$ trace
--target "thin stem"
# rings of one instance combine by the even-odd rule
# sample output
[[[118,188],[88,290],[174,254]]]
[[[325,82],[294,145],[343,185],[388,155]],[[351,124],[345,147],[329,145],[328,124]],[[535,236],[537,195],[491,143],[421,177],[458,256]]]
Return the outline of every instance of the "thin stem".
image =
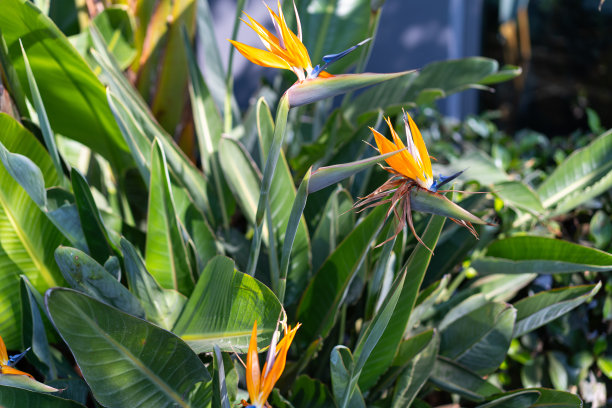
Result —
[[[224,107],[224,132],[227,133],[232,129],[232,118],[231,97],[233,93],[233,78],[232,74],[233,60],[235,49],[232,45],[229,52],[228,65],[226,75],[226,93]],[[236,13],[231,39],[236,40],[240,23],[240,15],[245,6],[246,0],[238,0],[236,8]]]
[[[272,180],[277,164],[284,138],[289,108],[289,102],[286,94],[284,94],[281,99],[278,106],[273,140],[269,150],[264,170],[255,220],[255,229],[247,267],[247,274],[253,276],[259,255],[261,244],[264,217],[269,197],[269,193]]]

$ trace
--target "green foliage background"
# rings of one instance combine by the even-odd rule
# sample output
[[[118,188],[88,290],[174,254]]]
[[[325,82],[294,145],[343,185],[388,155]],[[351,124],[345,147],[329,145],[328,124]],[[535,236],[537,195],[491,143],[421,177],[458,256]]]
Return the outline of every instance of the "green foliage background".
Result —
[[[69,407],[101,405],[111,407],[229,407],[245,397],[244,371],[236,355],[247,351],[253,322],[258,321],[258,347],[267,348],[283,309],[291,324],[301,323],[283,375],[269,401],[273,407],[427,407],[452,402],[481,407],[581,407],[589,386],[601,393],[604,379],[612,376],[605,326],[612,315],[612,288],[606,273],[612,269],[610,205],[612,132],[601,128],[593,111],[590,132],[555,140],[527,130],[511,136],[499,131],[487,112],[459,123],[440,116],[434,101],[467,89],[484,89],[519,76],[521,69],[481,57],[435,62],[417,71],[344,77],[307,88],[281,73],[272,85],[263,85],[247,110],[241,112],[232,94],[231,66],[226,72],[216,45],[208,1],[114,2],[92,19],[79,1],[61,8],[49,1],[5,0],[0,14],[2,91],[0,128],[0,333],[10,351],[33,347],[20,367],[33,373],[38,381],[0,374],[0,404],[7,407]],[[373,165],[382,161],[364,141],[371,141],[370,125],[382,131],[382,115],[389,116],[401,132],[401,107],[411,110],[436,161],[435,174],[466,170],[447,197],[414,191],[411,196],[416,230],[430,251],[407,230],[391,239],[395,225],[385,206],[355,213],[353,203],[383,183],[389,175]],[[300,1],[295,1],[313,62],[376,34],[384,1]],[[364,69],[373,41],[333,68],[333,73]],[[446,217],[477,222],[480,241]],[[195,35],[203,46],[205,65],[198,68],[192,46]],[[351,31],[333,23],[350,16]],[[284,2],[287,17],[293,16],[291,2]],[[374,85],[356,96],[352,91],[365,85]],[[336,106],[329,96],[341,94]]]

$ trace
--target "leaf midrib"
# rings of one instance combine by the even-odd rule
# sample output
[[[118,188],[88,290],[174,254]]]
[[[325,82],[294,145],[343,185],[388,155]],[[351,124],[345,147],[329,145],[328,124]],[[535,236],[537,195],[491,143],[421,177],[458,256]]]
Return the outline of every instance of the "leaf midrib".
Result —
[[[159,389],[176,402],[182,407],[186,408],[190,408],[190,404],[186,404],[175,391],[167,385],[165,381],[158,376],[133,355],[128,349],[105,332],[89,315],[84,313],[81,309],[72,299],[64,297],[64,300],[70,303],[75,311],[80,315],[84,322],[88,323],[93,330],[97,329],[98,334],[103,338],[121,354],[128,359],[128,362],[132,362],[134,367],[144,374],[145,374],[145,378],[149,378],[153,384],[157,385]]]
[[[0,206],[3,208],[8,220],[12,226],[15,233],[25,249],[36,268],[49,286],[56,286],[57,283],[43,261],[39,259],[36,252],[28,239],[26,239],[26,234],[20,227],[16,220],[16,218],[8,205],[4,195],[6,189],[2,188],[0,196]]]

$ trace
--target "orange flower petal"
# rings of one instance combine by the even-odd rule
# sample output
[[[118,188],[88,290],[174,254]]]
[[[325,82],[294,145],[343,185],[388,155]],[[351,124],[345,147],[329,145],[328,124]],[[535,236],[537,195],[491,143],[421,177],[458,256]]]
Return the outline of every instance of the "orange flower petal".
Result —
[[[425,181],[421,167],[417,162],[409,151],[406,150],[399,154],[404,163],[407,168],[406,172],[413,174],[410,178],[414,180],[420,179]],[[401,139],[396,132],[391,122],[389,117],[387,117],[386,121],[390,129],[394,143],[398,148],[398,150],[403,149],[406,147]]]
[[[420,157],[423,164],[425,173],[429,178],[433,178],[431,162],[428,152],[420,131],[411,117],[407,112],[406,117],[408,118],[410,133],[412,134],[412,138],[419,152]]]
[[[293,329],[289,329],[287,333],[278,344],[277,348],[279,351],[272,367],[268,375],[263,380],[261,401],[266,401],[274,386],[280,377],[285,367],[287,353],[300,324],[299,324]]]
[[[9,366],[4,365],[0,365],[0,373],[2,374],[17,375],[22,375],[27,376],[33,379],[33,376],[28,373],[21,371]]]
[[[291,69],[291,66],[283,59],[271,52],[262,50],[233,40],[229,40],[238,50],[242,55],[250,61],[258,65],[275,68],[286,69]]]
[[[246,372],[247,391],[248,391],[251,403],[259,399],[260,391],[260,372],[257,348],[257,321],[254,322],[247,355]]]
[[[0,365],[4,366],[4,365],[8,364],[8,353],[4,342],[1,336],[0,337]]]

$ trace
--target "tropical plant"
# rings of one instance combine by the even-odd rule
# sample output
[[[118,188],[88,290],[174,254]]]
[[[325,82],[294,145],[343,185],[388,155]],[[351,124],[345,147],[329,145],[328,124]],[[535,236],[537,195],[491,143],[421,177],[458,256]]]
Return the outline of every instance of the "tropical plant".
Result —
[[[478,57],[432,63],[420,69],[394,73],[363,73],[375,38],[384,1],[286,1],[273,13],[276,36],[248,16],[248,23],[263,39],[268,52],[233,43],[252,61],[293,71],[299,79],[280,76],[273,86],[264,85],[244,112],[232,96],[232,51],[225,70],[216,44],[208,1],[74,2],[79,7],[50,5],[49,1],[5,0],[0,15],[0,59],[4,94],[0,116],[0,313],[0,333],[9,350],[32,348],[18,366],[36,378],[24,377],[5,351],[0,376],[0,405],[7,407],[166,407],[229,407],[238,403],[279,407],[426,407],[453,400],[473,406],[581,406],[580,397],[560,389],[564,383],[510,382],[503,379],[509,359],[517,359],[541,327],[589,302],[601,288],[597,273],[612,270],[612,254],[556,237],[545,229],[611,187],[612,131],[602,134],[551,169],[547,163],[532,177],[519,153],[514,160],[522,179],[515,179],[487,155],[484,139],[474,139],[465,122],[459,147],[438,139],[427,116],[436,100],[469,88],[483,89],[521,74],[519,69]],[[374,208],[353,211],[355,202],[391,178],[405,188],[398,199],[412,231],[397,223],[382,194]],[[538,276],[561,274],[583,278],[567,280],[534,296],[527,288]],[[434,176],[465,170],[452,189],[437,192]],[[405,148],[395,133],[407,120],[409,133]],[[194,35],[206,62],[201,68],[195,61]],[[386,140],[382,124],[385,115],[395,142]],[[385,161],[394,169],[391,175],[373,165]],[[258,352],[269,347],[261,372]],[[439,160],[431,166],[424,142]],[[378,144],[380,155],[363,140]],[[339,27],[348,18],[353,30]],[[407,172],[411,159],[421,164]],[[602,350],[595,356],[607,367]],[[402,107],[413,113],[414,120],[402,113]]]

